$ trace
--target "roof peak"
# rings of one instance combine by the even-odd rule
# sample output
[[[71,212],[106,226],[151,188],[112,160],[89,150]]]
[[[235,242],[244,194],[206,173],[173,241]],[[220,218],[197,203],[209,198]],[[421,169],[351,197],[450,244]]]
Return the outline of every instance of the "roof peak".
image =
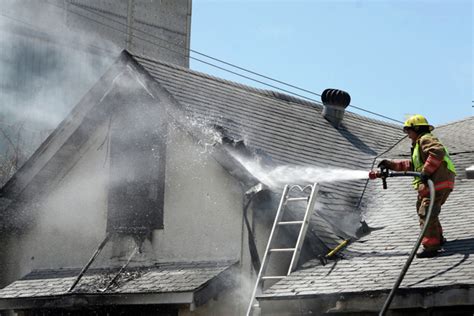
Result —
[[[144,61],[162,65],[171,68],[184,72],[222,83],[266,96],[279,99],[284,101],[312,106],[322,108],[322,104],[319,102],[312,101],[301,98],[275,90],[263,89],[240,83],[231,80],[225,79],[202,72],[160,60],[153,59],[150,57],[139,55],[134,54],[130,54],[133,58],[138,59],[139,62]]]

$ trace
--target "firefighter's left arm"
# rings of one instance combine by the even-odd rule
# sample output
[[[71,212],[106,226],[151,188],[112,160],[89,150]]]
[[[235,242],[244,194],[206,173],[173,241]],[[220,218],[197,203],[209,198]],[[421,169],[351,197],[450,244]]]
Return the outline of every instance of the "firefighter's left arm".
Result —
[[[445,153],[444,147],[438,139],[434,137],[426,135],[420,139],[420,146],[423,153],[426,158],[422,171],[422,173],[428,176],[432,175],[440,166],[443,161]]]

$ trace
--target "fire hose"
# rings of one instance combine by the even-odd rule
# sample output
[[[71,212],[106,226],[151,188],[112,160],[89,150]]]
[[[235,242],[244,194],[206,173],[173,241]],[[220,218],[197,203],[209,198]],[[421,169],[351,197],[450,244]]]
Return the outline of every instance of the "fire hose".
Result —
[[[429,187],[430,199],[428,211],[426,217],[425,223],[411,252],[398,277],[383,305],[382,309],[379,314],[381,316],[385,315],[392,301],[395,294],[404,278],[404,277],[410,266],[426,232],[429,222],[431,218],[432,210],[434,204],[435,194],[434,184],[433,184],[432,180],[428,179],[427,183]],[[369,178],[372,179],[381,178],[383,183],[383,188],[386,189],[387,185],[386,179],[389,177],[412,176],[419,177],[421,172],[404,171],[406,172],[394,172],[390,171],[386,168],[381,167],[379,171],[371,171],[369,174]]]

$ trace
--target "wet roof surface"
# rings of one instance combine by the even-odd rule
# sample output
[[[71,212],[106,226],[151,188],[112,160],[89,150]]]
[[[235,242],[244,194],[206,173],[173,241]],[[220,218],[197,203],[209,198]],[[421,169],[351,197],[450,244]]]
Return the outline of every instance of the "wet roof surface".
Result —
[[[373,231],[371,234],[350,245],[344,253],[344,259],[321,266],[317,260],[307,263],[305,267],[279,282],[264,293],[263,297],[284,297],[298,295],[315,295],[333,293],[359,292],[391,289],[403,266],[419,234],[418,218],[415,210],[416,192],[411,188],[411,178],[392,178],[388,180],[388,190],[382,190],[380,182],[371,182],[368,193],[371,197],[365,216],[370,227],[384,228]],[[448,147],[458,171],[455,189],[442,209],[440,219],[448,242],[444,246],[444,250],[438,257],[421,259],[415,258],[400,288],[421,289],[431,287],[474,285],[474,236],[473,232],[474,222],[474,180],[466,180],[463,169],[474,162],[474,133],[464,133],[474,129],[474,116],[462,121],[440,127],[434,131]],[[393,153],[386,153],[386,157],[402,157],[396,149]],[[454,144],[453,149],[449,144]]]
[[[346,111],[341,125],[337,129],[322,116],[323,105],[276,92],[258,89],[169,64],[153,61],[137,56],[132,56],[140,65],[183,106],[187,116],[210,125],[216,124],[222,126],[236,139],[243,139],[246,145],[264,151],[277,165],[300,165],[365,170],[369,170],[375,157],[404,136],[400,126],[372,119]],[[331,183],[321,183],[318,195],[318,213],[312,216],[308,234],[316,251],[320,251],[326,247],[333,247],[352,232],[338,230],[335,223],[339,220],[342,214],[346,214],[347,224],[353,232],[359,225],[360,211],[357,207],[365,184],[363,180],[358,181]],[[301,208],[292,212],[294,219],[301,219],[305,210]]]
[[[112,286],[106,291],[102,292],[117,273],[119,269],[90,269],[74,289],[72,293],[88,294],[137,293],[158,293],[191,292],[203,286],[208,282],[230,268],[236,262],[171,262],[158,264],[151,266],[125,269],[117,280],[116,284]],[[42,270],[35,270],[4,288],[0,290],[0,299],[43,297],[65,295],[79,273],[81,269],[44,269]]]
[[[315,102],[311,102],[273,91],[258,89],[221,79],[180,67],[133,56],[136,61],[161,85],[183,106],[190,116],[212,124],[218,124],[229,130],[237,138],[244,139],[247,145],[265,150],[276,162],[294,164],[309,164],[319,166],[327,165],[351,168],[358,168],[364,166],[381,150],[392,144],[404,134],[397,125],[371,119],[346,111],[342,125],[339,129],[332,126],[322,115],[322,105]]]
[[[285,163],[360,169],[369,169],[375,158],[404,137],[399,127],[346,112],[341,130],[336,129],[323,118],[321,105],[289,97],[283,98],[269,91],[255,89],[176,67],[136,57],[134,58],[194,116],[205,116],[221,122],[236,134],[240,133],[249,145],[264,149],[276,162]],[[339,221],[353,212],[363,211],[369,226],[382,228],[352,244],[345,250],[345,259],[323,266],[316,260],[308,262],[303,268],[277,283],[264,293],[265,297],[324,294],[334,292],[359,292],[391,289],[419,233],[418,218],[415,210],[416,194],[411,187],[411,179],[389,179],[389,190],[382,190],[380,182],[370,183],[366,195],[364,210],[355,209],[365,181],[324,185],[317,201],[324,205],[313,216],[308,238],[318,238],[333,248],[338,237],[329,217]],[[440,216],[448,241],[441,256],[430,259],[415,259],[401,287],[417,288],[467,284],[474,285],[474,236],[472,232],[474,225],[474,181],[466,180],[464,169],[474,163],[474,116],[438,127],[434,132],[448,148],[458,170],[456,188],[445,205]],[[410,144],[407,138],[381,157],[408,159],[410,151]]]

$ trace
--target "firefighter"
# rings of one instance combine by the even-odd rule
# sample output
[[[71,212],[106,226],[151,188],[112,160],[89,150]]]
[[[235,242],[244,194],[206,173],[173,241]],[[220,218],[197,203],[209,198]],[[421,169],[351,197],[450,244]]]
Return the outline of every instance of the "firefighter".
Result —
[[[435,128],[428,123],[427,119],[421,115],[414,115],[405,121],[403,129],[412,142],[411,155],[411,159],[405,160],[383,160],[379,163],[379,167],[385,167],[392,170],[399,171],[414,171],[421,172],[421,177],[414,177],[413,184],[414,188],[418,191],[418,196],[416,206],[421,229],[425,224],[425,219],[430,200],[429,193],[429,189],[427,183],[428,179],[432,180],[434,184],[436,193],[432,212],[431,219],[426,225],[428,225],[427,230],[422,240],[423,250],[416,255],[421,258],[433,257],[437,255],[442,245],[445,241],[442,228],[439,219],[441,207],[446,201],[454,186],[454,180],[456,173],[454,165],[450,158],[447,150],[438,139],[430,133]]]

